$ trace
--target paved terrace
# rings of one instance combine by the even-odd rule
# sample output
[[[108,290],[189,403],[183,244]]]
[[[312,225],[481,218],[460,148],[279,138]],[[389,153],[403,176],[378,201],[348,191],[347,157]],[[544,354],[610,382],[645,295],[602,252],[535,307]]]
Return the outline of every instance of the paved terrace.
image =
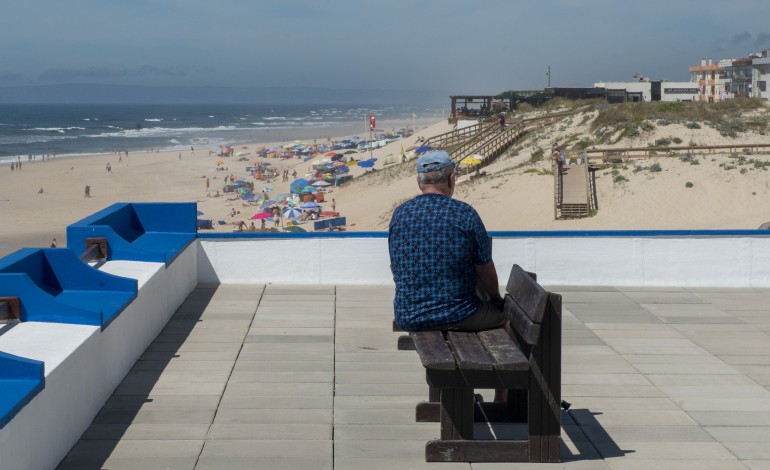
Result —
[[[244,468],[317,469],[449,469],[545,468],[547,464],[425,464],[423,454],[425,442],[438,434],[438,423],[414,423],[414,405],[428,395],[424,374],[415,351],[396,351],[397,333],[390,332],[392,287],[202,285],[193,292],[127,376],[59,469],[239,469]],[[563,397],[574,405],[563,417],[562,464],[554,466],[578,469],[641,469],[658,468],[717,469],[770,468],[770,290],[744,289],[550,288],[564,295]],[[491,431],[499,435],[518,430],[500,426]]]

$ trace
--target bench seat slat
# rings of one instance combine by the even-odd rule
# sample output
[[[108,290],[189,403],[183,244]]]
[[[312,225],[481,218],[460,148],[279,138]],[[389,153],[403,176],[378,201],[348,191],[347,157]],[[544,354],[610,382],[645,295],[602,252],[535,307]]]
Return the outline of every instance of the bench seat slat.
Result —
[[[509,334],[501,328],[483,331],[476,333],[482,344],[493,360],[495,370],[504,371],[525,371],[529,369],[529,361],[510,338]]]
[[[490,371],[494,369],[494,362],[476,335],[476,333],[468,332],[449,331],[448,336],[448,340],[457,359],[457,365],[462,370],[483,370]]]
[[[423,366],[429,370],[456,370],[456,365],[452,352],[444,339],[442,332],[438,331],[428,331],[424,332],[419,332],[410,334],[414,341],[415,348],[418,352]]]

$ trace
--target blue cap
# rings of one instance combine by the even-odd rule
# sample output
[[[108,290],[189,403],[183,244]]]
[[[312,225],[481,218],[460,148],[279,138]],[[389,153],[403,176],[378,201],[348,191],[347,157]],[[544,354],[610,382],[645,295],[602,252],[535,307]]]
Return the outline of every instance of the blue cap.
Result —
[[[439,150],[437,151],[430,151],[420,156],[417,162],[417,173],[426,173],[440,170],[454,164],[447,151]]]

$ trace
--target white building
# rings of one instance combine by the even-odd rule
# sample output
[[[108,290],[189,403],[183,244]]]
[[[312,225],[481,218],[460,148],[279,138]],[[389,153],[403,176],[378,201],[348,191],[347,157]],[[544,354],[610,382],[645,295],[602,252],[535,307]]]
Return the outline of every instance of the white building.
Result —
[[[608,92],[608,97],[610,97],[611,91],[624,90],[628,96],[641,96],[641,101],[698,101],[700,94],[700,89],[697,83],[689,82],[677,82],[643,79],[644,80],[629,82],[600,82],[594,83],[594,88],[605,88]],[[633,98],[627,101],[635,101]]]

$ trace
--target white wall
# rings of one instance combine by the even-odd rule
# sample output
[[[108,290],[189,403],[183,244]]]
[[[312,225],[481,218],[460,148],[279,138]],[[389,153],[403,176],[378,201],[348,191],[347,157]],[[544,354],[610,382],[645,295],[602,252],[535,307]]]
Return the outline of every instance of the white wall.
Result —
[[[700,93],[700,88],[698,82],[661,82],[661,101],[698,101]],[[696,90],[692,93],[683,93],[682,91],[691,89]],[[665,92],[669,89],[669,93]]]
[[[493,255],[502,285],[514,263],[538,274],[539,282],[552,285],[674,286],[743,287],[770,287],[770,232],[759,232],[755,235],[709,235],[687,236],[669,235],[647,236],[593,236],[493,237]],[[201,239],[198,260],[199,282],[212,283],[369,284],[391,284],[387,238],[308,238],[297,239],[249,240]]]
[[[168,268],[162,263],[152,263],[125,261],[110,261],[100,268],[105,272],[138,280],[139,292],[136,299],[102,331],[99,327],[30,322],[21,323],[0,337],[0,350],[45,362],[46,387],[0,431],[0,470],[46,469],[55,467],[77,441],[138,358],[155,338],[182,302],[197,284],[197,243],[193,242]]]
[[[651,82],[598,82],[594,84],[594,88],[620,89],[624,89],[628,92],[632,92],[636,93],[641,92],[643,95],[643,100],[646,102],[650,102],[652,98],[651,89]]]

